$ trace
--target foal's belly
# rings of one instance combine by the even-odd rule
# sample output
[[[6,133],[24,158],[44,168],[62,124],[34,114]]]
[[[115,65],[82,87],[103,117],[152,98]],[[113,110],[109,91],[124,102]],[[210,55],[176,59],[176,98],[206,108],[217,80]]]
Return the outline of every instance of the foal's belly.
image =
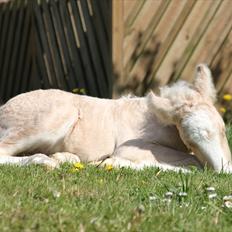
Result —
[[[73,136],[65,137],[63,150],[77,155],[83,161],[88,162],[100,160],[107,156],[110,156],[114,151],[116,145],[112,135],[103,134],[99,133],[87,135],[82,133],[78,133],[74,132]]]

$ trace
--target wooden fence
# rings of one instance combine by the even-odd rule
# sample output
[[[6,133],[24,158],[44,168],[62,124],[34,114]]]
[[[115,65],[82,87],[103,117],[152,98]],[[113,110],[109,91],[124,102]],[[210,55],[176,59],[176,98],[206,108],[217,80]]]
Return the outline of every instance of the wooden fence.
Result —
[[[179,78],[192,80],[195,65],[201,62],[208,63],[212,69],[216,86],[219,92],[232,92],[232,0],[115,0],[113,3],[113,59],[114,63],[116,80],[115,91],[115,95],[128,91],[132,91],[139,95],[143,95],[148,89],[157,87],[176,80]]]
[[[19,93],[40,88],[56,88],[102,97],[111,97],[112,88],[111,61],[111,1],[107,0],[96,1],[94,0],[15,0],[0,5],[0,97],[4,101]]]
[[[111,36],[114,42],[112,47],[115,79],[114,88],[115,95],[130,91],[142,96],[149,88],[155,89],[159,86],[176,80],[180,78],[192,80],[194,68],[197,63],[204,62],[209,64],[213,71],[214,79],[219,93],[232,92],[232,4],[232,0],[15,0],[0,4],[0,96],[4,101],[19,93],[38,88],[58,88],[78,92],[85,92],[90,95],[102,97],[110,97],[112,92]]]

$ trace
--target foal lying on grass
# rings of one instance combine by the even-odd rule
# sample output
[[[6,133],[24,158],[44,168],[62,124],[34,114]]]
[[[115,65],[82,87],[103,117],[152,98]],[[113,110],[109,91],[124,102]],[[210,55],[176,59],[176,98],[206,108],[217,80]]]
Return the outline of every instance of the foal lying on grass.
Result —
[[[214,106],[216,92],[212,82],[210,71],[206,65],[201,64],[196,67],[196,75],[193,85],[180,81],[170,87],[163,87],[159,97],[151,93],[142,98],[121,98],[117,100],[100,99],[86,96],[80,96],[58,90],[38,90],[19,95],[10,100],[0,108],[0,163],[23,165],[32,164],[42,164],[53,167],[58,167],[61,162],[89,162],[95,164],[110,164],[114,166],[127,167],[138,169],[148,166],[159,167],[163,169],[178,170],[187,170],[189,165],[200,167],[208,165],[218,172],[222,171],[231,172],[231,155],[225,133],[225,126],[220,116]]]

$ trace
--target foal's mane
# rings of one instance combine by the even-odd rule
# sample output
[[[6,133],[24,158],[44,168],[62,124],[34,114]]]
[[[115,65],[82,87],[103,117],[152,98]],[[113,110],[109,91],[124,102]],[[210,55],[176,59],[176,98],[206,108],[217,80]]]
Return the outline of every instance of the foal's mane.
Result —
[[[169,86],[165,86],[161,88],[160,89],[160,96],[166,98],[170,99],[172,103],[175,103],[175,105],[179,105],[178,103],[184,104],[182,103],[187,102],[195,102],[200,96],[200,94],[195,90],[193,85],[187,82],[183,81],[179,81]]]

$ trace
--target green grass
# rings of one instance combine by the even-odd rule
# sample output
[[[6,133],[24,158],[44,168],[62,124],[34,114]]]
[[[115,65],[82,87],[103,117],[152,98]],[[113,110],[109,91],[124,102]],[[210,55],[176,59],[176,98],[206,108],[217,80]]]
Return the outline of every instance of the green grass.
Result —
[[[73,166],[65,165],[58,169],[51,171],[39,166],[15,167],[5,165],[0,167],[0,231],[39,231],[43,232],[62,231],[166,231],[232,231],[232,209],[223,207],[223,196],[232,194],[232,176],[228,174],[217,174],[210,170],[200,171],[194,170],[188,174],[184,174],[172,172],[164,172],[154,168],[146,169],[142,171],[136,171],[125,169],[107,171],[106,169],[88,166],[84,169],[74,173],[70,172]],[[206,188],[212,185],[216,190],[217,196],[214,200],[209,200]],[[167,191],[173,192],[173,198],[169,204],[164,196]],[[232,145],[232,127],[229,127],[227,136]],[[177,195],[182,191],[187,192],[187,196],[182,199]]]
[[[0,225],[1,231],[76,231],[80,230],[85,231],[231,231],[232,221],[232,210],[222,207],[224,195],[232,194],[231,174],[217,174],[207,170],[203,172],[195,171],[189,174],[185,174],[170,172],[161,172],[157,169],[149,169],[138,172],[126,169],[108,171],[89,166],[76,173],[70,173],[70,166],[63,166],[60,170],[49,171],[39,166],[32,166],[24,168],[7,166],[1,166],[0,177],[1,184],[0,193]],[[217,198],[209,201],[206,186],[212,186],[216,188]],[[170,204],[165,199],[164,194],[170,190],[175,194]],[[186,191],[188,195],[183,200],[178,197],[180,191]]]

